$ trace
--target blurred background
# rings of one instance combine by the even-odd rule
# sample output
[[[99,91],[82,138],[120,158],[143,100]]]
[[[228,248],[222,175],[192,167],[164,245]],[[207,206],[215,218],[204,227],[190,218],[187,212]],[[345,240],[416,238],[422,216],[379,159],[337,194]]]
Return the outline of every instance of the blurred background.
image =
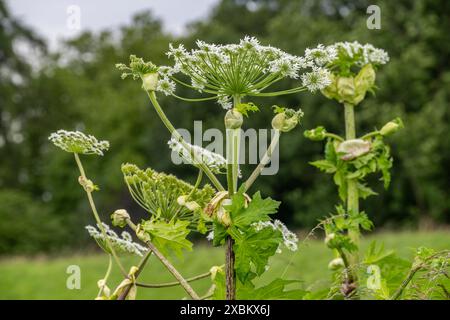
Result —
[[[0,256],[46,254],[76,251],[90,243],[83,226],[92,222],[85,196],[77,182],[77,171],[72,157],[52,146],[46,138],[56,129],[81,130],[111,142],[111,149],[103,158],[83,157],[88,175],[102,190],[95,194],[100,211],[105,219],[117,208],[128,208],[137,216],[144,215],[133,203],[122,181],[120,163],[129,162],[172,173],[193,183],[196,172],[187,166],[175,166],[170,159],[170,152],[166,144],[169,136],[137,82],[123,81],[114,66],[116,62],[126,62],[131,53],[158,64],[170,63],[165,55],[169,43],[183,43],[190,49],[197,39],[218,43],[235,42],[246,35],[256,36],[264,44],[270,44],[293,54],[303,55],[305,48],[340,41],[369,42],[388,51],[392,60],[378,72],[376,97],[370,95],[357,109],[358,133],[369,131],[398,116],[404,120],[405,129],[389,139],[395,161],[389,191],[384,191],[377,177],[371,181],[379,195],[363,202],[362,208],[373,219],[378,230],[440,230],[450,223],[450,35],[450,2],[443,0],[399,1],[288,0],[116,1],[10,1],[0,0]],[[330,213],[338,202],[337,192],[329,176],[319,172],[307,163],[321,157],[323,145],[303,139],[303,130],[322,125],[334,132],[343,133],[343,114],[339,105],[320,96],[304,94],[254,102],[265,108],[246,123],[247,127],[270,128],[271,105],[301,106],[305,114],[302,127],[283,136],[280,148],[280,170],[276,177],[262,176],[253,188],[282,202],[278,217],[296,230],[312,228],[318,219]],[[187,104],[172,98],[161,97],[162,104],[176,127],[191,129],[195,119],[204,121],[203,126],[222,128],[221,107],[214,103]],[[381,8],[381,29],[368,30],[366,9],[373,3]],[[249,166],[243,169],[244,178],[253,168]],[[78,12],[81,25],[73,24]]]

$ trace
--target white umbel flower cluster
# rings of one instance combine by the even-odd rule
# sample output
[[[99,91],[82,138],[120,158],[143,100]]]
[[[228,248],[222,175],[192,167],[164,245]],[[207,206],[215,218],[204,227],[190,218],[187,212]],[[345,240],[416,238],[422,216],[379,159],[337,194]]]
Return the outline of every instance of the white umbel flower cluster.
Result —
[[[59,130],[53,133],[49,136],[49,140],[56,146],[67,152],[83,154],[94,154],[102,156],[104,155],[103,151],[107,151],[109,148],[109,141],[98,141],[95,137],[91,135],[87,135],[83,133],[78,131],[73,131]]]
[[[185,162],[192,165],[197,165],[202,163],[209,167],[214,173],[224,173],[227,165],[226,160],[222,155],[212,152],[208,150],[195,145],[187,144],[190,150],[184,146],[181,142],[174,138],[173,138],[167,142],[172,151],[180,155]]]
[[[387,52],[382,49],[376,48],[371,44],[365,44],[363,45],[356,41],[352,42],[339,42],[327,47],[336,50],[339,59],[352,59],[357,66],[363,66],[370,63],[376,65],[381,65],[386,64],[389,60],[389,56]]]
[[[102,225],[106,232],[107,236],[114,248],[123,253],[127,253],[134,254],[142,257],[144,253],[148,251],[148,249],[133,241],[131,236],[128,232],[124,231],[122,232],[120,237],[107,225],[104,222]],[[106,240],[102,232],[95,227],[89,225],[85,227],[91,237],[95,239],[103,248],[107,248]]]
[[[274,220],[273,222],[271,221],[262,221],[256,222],[252,224],[253,228],[257,231],[260,231],[265,228],[272,228],[273,230],[277,230],[281,232],[283,239],[283,243],[286,247],[288,249],[291,251],[297,251],[298,247],[297,242],[298,244],[298,239],[296,235],[292,232],[279,220]]]
[[[256,96],[272,84],[284,78],[300,79],[306,71],[311,78],[316,74],[315,81],[306,82],[308,90],[314,91],[328,85],[326,77],[328,71],[322,68],[326,63],[332,61],[336,55],[336,50],[321,45],[315,49],[308,49],[305,56],[301,57],[289,54],[277,48],[261,45],[256,38],[247,36],[237,44],[220,45],[210,44],[197,40],[197,48],[189,51],[182,45],[176,47],[171,44],[167,55],[174,60],[175,64],[172,70],[171,79],[175,73],[180,72],[191,79],[191,84],[189,85],[180,81],[176,81],[202,93],[210,94],[217,97],[218,103],[226,109],[231,108],[231,97],[237,95],[249,95]]]

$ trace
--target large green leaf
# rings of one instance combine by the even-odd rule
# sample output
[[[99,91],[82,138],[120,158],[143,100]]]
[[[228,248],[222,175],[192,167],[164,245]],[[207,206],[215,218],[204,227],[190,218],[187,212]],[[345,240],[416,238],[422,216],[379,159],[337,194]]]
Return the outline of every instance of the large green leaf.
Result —
[[[190,231],[189,231],[188,227],[190,223],[189,221],[183,221],[179,220],[175,221],[167,222],[155,218],[154,220],[146,221],[142,224],[142,228],[150,235],[152,243],[162,252],[165,254],[174,253],[180,258],[182,257],[182,250],[192,250],[192,243],[186,239],[186,238]]]
[[[270,257],[274,255],[282,239],[281,232],[268,227],[256,232],[252,227],[245,233],[243,237],[235,240],[234,248],[236,260],[235,267],[237,276],[240,281],[244,283],[263,273]]]

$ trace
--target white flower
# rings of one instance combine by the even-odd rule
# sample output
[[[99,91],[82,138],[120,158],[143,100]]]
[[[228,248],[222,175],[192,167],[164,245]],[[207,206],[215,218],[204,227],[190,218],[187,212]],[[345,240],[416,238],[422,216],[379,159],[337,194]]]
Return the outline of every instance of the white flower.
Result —
[[[208,233],[207,237],[206,237],[208,241],[212,241],[214,238],[214,231],[212,231]]]
[[[340,55],[354,60],[355,65],[362,66],[369,63],[373,64],[378,65],[386,64],[389,60],[389,55],[385,50],[377,48],[370,44],[363,45],[355,41],[353,42],[339,42],[329,47],[334,47],[335,49]]]
[[[292,232],[279,220],[274,220],[274,222],[268,221],[259,221],[252,224],[251,226],[258,232],[266,228],[272,228],[273,230],[277,230],[281,232],[283,238],[283,242],[286,247],[291,251],[296,251],[298,248],[297,244],[298,240],[297,236]],[[277,253],[281,253],[281,248],[277,248]]]
[[[106,233],[106,235],[114,248],[119,251],[124,253],[128,253],[135,254],[142,257],[144,253],[149,250],[139,244],[132,241],[131,235],[127,232],[122,232],[122,237],[120,237],[106,224],[102,223]],[[91,237],[95,239],[100,246],[109,252],[107,242],[102,232],[98,229],[89,225],[85,227]]]
[[[331,77],[330,73],[327,69],[318,67],[313,67],[313,71],[306,73],[301,76],[302,83],[309,91],[314,92],[317,90],[320,90],[326,87],[331,84]]]
[[[109,150],[109,141],[98,141],[94,136],[90,135],[86,135],[83,133],[78,131],[74,131],[58,130],[57,132],[53,133],[49,136],[49,140],[56,146],[67,152],[77,153],[84,154],[96,154],[102,156],[104,155],[103,151]]]
[[[335,47],[333,46],[329,46],[325,47],[321,44],[319,44],[316,48],[312,49],[306,49],[305,54],[306,61],[310,61],[314,64],[318,66],[323,66],[330,62],[331,62],[336,59],[337,55],[337,51]]]
[[[186,142],[187,148],[180,142],[173,138],[167,142],[172,151],[177,153],[188,163],[192,165],[197,165],[203,163],[210,168],[213,172],[217,173],[221,173],[225,172],[227,163],[225,158],[219,154],[212,152],[208,150],[195,145],[187,144]]]
[[[166,96],[171,95],[174,93],[175,89],[176,86],[174,81],[170,80],[168,77],[164,77],[166,78],[163,78],[158,81],[156,90],[164,93]]]
[[[233,106],[233,104],[230,97],[228,96],[219,96],[218,101],[217,99],[218,104],[219,104],[226,110],[228,110],[232,108]]]

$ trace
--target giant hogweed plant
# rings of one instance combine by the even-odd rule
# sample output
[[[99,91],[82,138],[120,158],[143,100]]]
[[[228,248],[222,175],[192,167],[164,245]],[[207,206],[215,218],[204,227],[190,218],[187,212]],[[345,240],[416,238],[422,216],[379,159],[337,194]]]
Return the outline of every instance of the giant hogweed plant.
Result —
[[[197,181],[192,185],[173,176],[147,169],[141,169],[131,163],[122,165],[124,180],[133,199],[148,212],[148,218],[136,224],[126,210],[120,208],[111,215],[113,225],[121,228],[128,226],[142,244],[135,243],[130,234],[124,231],[120,237],[106,224],[101,221],[92,194],[100,189],[87,177],[79,155],[102,155],[110,144],[79,132],[58,131],[50,136],[50,140],[58,147],[73,154],[80,172],[79,182],[87,194],[96,225],[86,227],[89,233],[110,257],[110,263],[104,278],[99,281],[99,299],[117,299],[134,298],[138,287],[155,288],[181,284],[192,300],[211,297],[218,299],[242,299],[299,298],[305,293],[301,290],[287,290],[286,286],[296,281],[277,279],[264,287],[255,288],[254,279],[267,271],[270,257],[285,248],[293,251],[297,250],[297,238],[281,221],[270,218],[277,210],[280,203],[270,198],[263,198],[258,191],[251,196],[247,192],[268,163],[282,133],[289,132],[298,125],[303,115],[302,111],[275,106],[272,124],[275,134],[261,161],[246,180],[240,184],[239,156],[241,127],[245,117],[260,110],[257,105],[245,99],[253,97],[270,97],[307,91],[313,92],[324,88],[330,84],[330,73],[323,65],[333,60],[335,52],[332,48],[325,56],[317,56],[314,50],[308,50],[304,57],[293,56],[273,47],[261,45],[255,38],[246,37],[237,44],[217,45],[197,41],[197,49],[187,51],[182,45],[175,47],[171,45],[167,55],[174,60],[173,66],[158,66],[132,55],[129,64],[116,64],[124,79],[129,77],[140,81],[154,109],[171,135],[168,145],[173,152],[177,152],[185,161],[198,169]],[[226,157],[187,143],[175,128],[164,112],[158,100],[159,93],[189,102],[215,101],[224,108],[224,127],[226,135]],[[167,258],[174,254],[181,257],[184,250],[192,250],[192,244],[186,237],[193,231],[204,234],[217,246],[225,246],[225,266],[213,266],[209,272],[186,280]],[[151,255],[156,256],[176,279],[176,283],[146,284],[138,281],[139,274],[143,271]],[[112,292],[107,285],[113,261],[117,264],[124,277],[123,282]],[[213,283],[209,291],[202,297],[188,283],[211,275]],[[119,259],[124,252],[142,256],[141,262],[127,271]],[[271,92],[269,87],[285,78],[298,79],[298,87]],[[199,98],[180,97],[176,92],[177,84],[198,92]],[[211,183],[201,187],[204,174]]]
[[[330,290],[327,297],[358,298],[362,296],[384,299],[412,298],[420,296],[431,297],[436,294],[436,286],[428,287],[427,292],[417,289],[432,278],[437,283],[447,276],[449,251],[438,252],[424,248],[419,248],[410,270],[403,282],[399,282],[410,264],[396,257],[393,251],[386,252],[382,246],[372,243],[362,259],[359,255],[359,241],[361,229],[368,231],[373,228],[373,224],[365,213],[360,210],[360,200],[378,194],[366,184],[366,178],[372,174],[379,174],[386,190],[391,182],[390,172],[393,162],[388,145],[384,139],[402,128],[403,124],[400,117],[390,121],[377,130],[358,136],[355,129],[355,110],[369,91],[373,93],[375,89],[376,70],[389,61],[389,56],[384,50],[376,48],[369,44],[363,45],[356,42],[343,42],[322,48],[326,53],[334,49],[337,57],[324,65],[331,72],[331,84],[320,91],[324,96],[341,104],[344,116],[345,137],[329,132],[322,126],[304,132],[305,137],[315,141],[325,141],[325,158],[310,163],[324,172],[332,175],[342,203],[336,207],[336,212],[318,224],[326,233],[325,243],[335,253],[335,258],[329,263],[329,268],[334,271],[335,284]],[[430,268],[430,278],[425,277],[416,283],[410,284],[417,270]],[[377,273],[368,277],[367,271]],[[378,284],[372,283],[376,277]],[[448,292],[444,291],[444,296],[448,297]],[[379,272],[381,266],[383,278]],[[407,286],[411,291],[404,290]]]

